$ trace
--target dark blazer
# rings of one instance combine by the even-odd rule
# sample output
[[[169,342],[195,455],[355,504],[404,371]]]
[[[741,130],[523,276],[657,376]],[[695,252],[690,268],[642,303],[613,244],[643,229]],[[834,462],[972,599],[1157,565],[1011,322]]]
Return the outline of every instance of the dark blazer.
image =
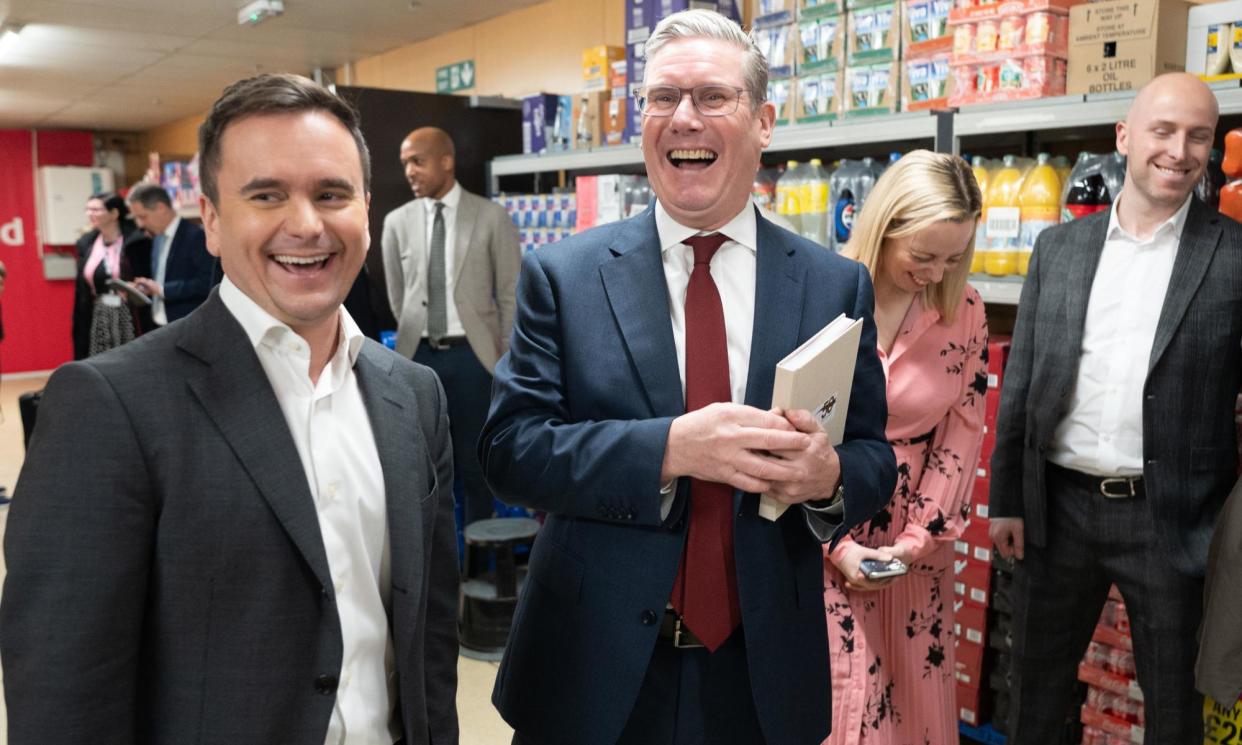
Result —
[[[1242,584],[1242,480],[1238,480],[1230,494],[1220,515],[1209,551],[1205,587],[1204,619],[1200,639],[1200,648],[1196,668],[1196,686],[1199,691],[1226,706],[1232,706],[1242,695],[1242,629],[1237,621],[1242,615],[1242,596],[1238,593]]]
[[[83,275],[84,270],[95,241],[99,234],[99,230],[90,230],[76,242],[75,248],[77,256],[73,312],[71,318],[71,333],[75,360],[85,359],[89,355],[90,332],[95,293]],[[128,281],[144,274],[137,271],[145,261],[149,265],[150,246],[149,239],[132,221],[123,220],[120,224],[124,240],[121,255],[120,278]],[[140,333],[150,328],[136,325]],[[146,257],[141,259],[144,241]]]
[[[183,218],[173,236],[165,268],[165,280],[163,284],[165,312],[169,323],[184,317],[206,300],[212,286],[218,281],[213,277],[216,260],[206,249],[205,230],[200,226]],[[157,268],[153,263],[148,277],[154,277]]]
[[[301,461],[272,388],[246,335],[216,294],[185,320],[100,356],[60,367],[49,381],[4,538],[8,571],[0,613],[0,640],[11,745],[58,743],[243,745],[323,745],[342,656],[341,630],[323,539]],[[367,340],[354,366],[384,471],[391,558],[391,621],[405,743],[455,743],[457,561],[453,516],[451,451],[444,397],[435,375]]]
[[[496,367],[492,407],[480,441],[480,456],[488,480],[501,498],[550,513],[530,557],[530,581],[525,585],[492,698],[505,720],[534,742],[575,745],[616,742],[635,703],[657,639],[658,620],[669,598],[685,543],[688,478],[682,480],[669,518],[662,520],[659,475],[671,419],[685,412],[654,209],[636,217],[589,231],[524,256],[518,287],[517,319],[509,350]],[[885,438],[885,380],[875,349],[872,287],[866,269],[759,218],[756,303],[746,404],[769,407],[776,362],[842,312],[865,319],[844,442],[839,449],[846,495],[845,520],[832,537],[871,517],[892,496],[896,464]],[[737,493],[734,533],[738,585],[755,706],[769,745],[819,743],[829,732],[831,700],[823,596],[823,555],[801,509],[790,509],[775,523],[757,516],[758,495]]]
[[[1215,518],[1235,479],[1238,459],[1234,419],[1235,401],[1242,377],[1242,226],[1210,209],[1196,198],[1191,202],[1150,354],[1143,401],[1143,448],[1146,503],[1162,529],[1159,534],[1166,557],[1182,572],[1202,577]],[[1045,454],[1056,428],[1066,413],[1077,375],[1087,304],[1105,238],[1110,210],[1045,230],[1038,239],[1021,295],[997,424],[997,440],[991,464],[990,512],[993,517],[1024,517],[1026,541],[1046,546]]]

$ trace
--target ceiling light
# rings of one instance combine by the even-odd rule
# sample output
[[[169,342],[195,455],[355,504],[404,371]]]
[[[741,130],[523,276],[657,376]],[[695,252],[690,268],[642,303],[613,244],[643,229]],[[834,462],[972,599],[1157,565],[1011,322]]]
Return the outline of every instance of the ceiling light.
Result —
[[[238,13],[238,24],[244,26],[255,25],[270,17],[278,16],[282,14],[284,10],[283,0],[254,0],[239,8]]]
[[[19,34],[24,26],[11,23],[0,24],[0,56],[14,49],[19,41]]]

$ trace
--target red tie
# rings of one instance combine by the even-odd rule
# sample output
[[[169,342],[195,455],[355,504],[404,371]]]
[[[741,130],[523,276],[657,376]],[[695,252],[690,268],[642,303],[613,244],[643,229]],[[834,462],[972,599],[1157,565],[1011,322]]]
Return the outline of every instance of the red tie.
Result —
[[[733,488],[729,485],[690,478],[690,513],[687,544],[672,595],[672,604],[685,623],[710,651],[715,651],[741,622],[733,547]],[[709,268],[710,259],[727,238],[718,233],[690,238],[683,242],[693,248],[695,257],[685,303],[685,329],[686,411],[692,411],[716,402],[731,402],[727,343],[722,302]]]

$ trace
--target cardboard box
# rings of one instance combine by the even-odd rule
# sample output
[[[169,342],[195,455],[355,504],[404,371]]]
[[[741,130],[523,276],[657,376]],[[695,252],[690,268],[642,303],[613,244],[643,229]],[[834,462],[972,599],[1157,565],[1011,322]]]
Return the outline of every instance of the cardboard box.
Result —
[[[981,711],[981,705],[983,701],[980,685],[968,685],[959,681],[956,685],[956,702],[960,720],[972,726],[978,726],[983,720],[983,715]]]
[[[978,608],[986,609],[988,605],[991,571],[990,561],[976,559],[976,552],[981,552],[990,560],[990,551],[972,545],[970,557],[954,556],[954,593],[956,597]]]
[[[799,25],[792,23],[753,29],[753,34],[758,47],[768,61],[770,78],[786,78],[794,75],[799,51]]]
[[[602,120],[601,128],[603,145],[618,145],[626,142],[630,122],[629,111],[635,106],[631,97],[621,98],[610,97],[605,107],[605,114]]]
[[[798,10],[797,15],[799,19],[810,19],[824,16],[842,14],[845,10],[845,0],[797,0]]]
[[[787,79],[769,79],[766,98],[776,106],[776,122],[779,126],[794,122],[796,93],[796,79],[789,78]]]
[[[895,62],[874,65],[852,66],[847,69],[845,75],[846,95],[844,101],[844,110],[847,115],[854,116],[893,113],[899,108],[900,75],[901,63]]]
[[[602,90],[610,87],[611,65],[617,61],[623,61],[625,57],[625,48],[621,46],[596,45],[583,50],[583,77],[585,90]]]
[[[604,144],[604,123],[609,116],[609,103],[611,99],[611,90],[587,90],[576,96],[573,111],[574,133],[574,148],[598,147]]]
[[[751,26],[756,29],[768,26],[789,24],[795,20],[797,13],[798,0],[748,0],[748,15],[750,19]]]
[[[796,121],[801,122],[828,121],[838,119],[841,113],[844,91],[844,69],[804,75],[797,78],[796,91]]]
[[[848,16],[847,55],[850,66],[893,61],[899,59],[900,55],[902,28],[902,4],[897,2],[886,2],[868,7],[851,10]]]
[[[573,100],[571,96],[561,96],[554,94],[540,93],[524,97],[522,101],[522,125],[523,153],[530,154],[569,149],[573,139]]]
[[[1136,90],[1158,74],[1185,70],[1187,24],[1190,4],[1181,0],[1107,0],[1074,7],[1070,12],[1070,39],[1068,59],[1068,77],[1066,90],[1068,94],[1101,93]]]
[[[953,92],[954,82],[949,62],[949,55],[945,53],[929,59],[908,59],[904,61],[904,69],[901,82],[901,106],[903,111],[932,110],[945,110],[949,108],[948,101]]]
[[[953,4],[950,0],[904,0],[902,19],[901,45],[905,59],[926,58],[950,52],[953,44],[953,31],[948,25],[948,17]]]
[[[1209,32],[1212,27],[1222,24],[1235,24],[1242,19],[1242,0],[1224,0],[1203,5],[1193,5],[1188,13],[1185,67],[1186,71],[1203,77],[1207,55],[1207,43]],[[1233,69],[1230,74],[1206,78],[1212,80],[1242,77],[1242,70]],[[1226,39],[1219,40],[1226,44],[1232,43],[1239,35],[1236,28]]]
[[[827,15],[800,21],[797,25],[798,30],[797,49],[797,70],[799,75],[842,69],[845,65],[847,28],[846,20],[847,16],[841,15]]]

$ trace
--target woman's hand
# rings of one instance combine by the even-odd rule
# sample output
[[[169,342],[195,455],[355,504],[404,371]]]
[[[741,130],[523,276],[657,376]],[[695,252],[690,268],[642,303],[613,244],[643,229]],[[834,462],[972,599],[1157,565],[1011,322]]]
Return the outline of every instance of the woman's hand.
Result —
[[[864,559],[872,559],[887,562],[894,558],[893,554],[885,549],[876,549],[852,543],[844,551],[838,552],[830,559],[835,567],[845,576],[847,588],[856,591],[875,591],[883,589],[889,585],[893,578],[870,580],[861,573],[860,564]]]

